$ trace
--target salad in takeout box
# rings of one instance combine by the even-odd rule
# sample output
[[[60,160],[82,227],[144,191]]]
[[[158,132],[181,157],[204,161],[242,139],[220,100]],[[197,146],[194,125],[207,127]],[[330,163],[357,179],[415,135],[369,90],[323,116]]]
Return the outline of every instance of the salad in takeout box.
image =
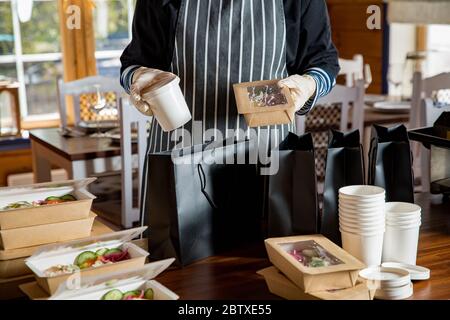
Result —
[[[321,235],[307,235],[279,238],[266,239],[265,244],[269,259],[283,274],[299,287],[303,289],[306,293],[312,292],[342,289],[354,287],[357,280],[359,271],[365,268],[364,264],[339,247],[328,239]]]
[[[148,264],[143,267],[130,270],[122,271],[91,277],[83,277],[80,282],[73,285],[70,283],[65,283],[61,284],[55,294],[48,299],[53,300],[177,300],[180,298],[173,292],[153,279],[168,268],[176,259],[172,258]]]
[[[32,256],[25,261],[27,266],[34,272],[37,281],[40,286],[49,293],[53,294],[61,283],[65,282],[73,273],[80,273],[82,277],[87,276],[93,276],[105,272],[110,272],[144,266],[148,252],[129,241],[139,236],[145,231],[147,227],[141,227],[133,229],[78,240],[61,244],[57,244],[43,247]]]
[[[87,178],[87,179],[58,182],[41,183],[17,187],[6,187],[0,188],[0,230],[28,227],[31,226],[79,220],[88,218],[93,201],[96,197],[87,190],[88,185],[97,179],[95,178]],[[30,214],[34,216],[30,219]]]

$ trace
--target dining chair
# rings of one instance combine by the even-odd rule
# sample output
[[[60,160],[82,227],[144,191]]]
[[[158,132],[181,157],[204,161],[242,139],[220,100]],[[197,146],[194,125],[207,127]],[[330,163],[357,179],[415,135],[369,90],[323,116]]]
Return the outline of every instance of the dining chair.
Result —
[[[353,59],[347,59],[339,58],[340,71],[338,75],[345,76],[346,80],[346,86],[350,87],[354,86],[354,81],[360,80],[364,78],[364,60],[362,54],[354,55]]]
[[[148,129],[152,118],[144,115],[131,105],[129,99],[122,97],[119,101],[119,113],[121,141],[121,183],[122,191],[121,213],[122,225],[126,228],[131,228],[134,222],[139,221],[140,215],[139,206],[140,202],[144,163],[145,159],[148,134]],[[134,149],[133,144],[137,149],[137,165],[133,154]],[[133,180],[138,179],[137,188],[133,188]],[[137,132],[137,139],[133,139],[132,131]],[[137,179],[133,176],[137,170]],[[137,201],[132,200],[137,198]]]
[[[413,77],[413,89],[409,127],[411,129],[423,127],[431,127],[443,111],[450,111],[450,73],[442,73],[432,77],[427,78],[423,78],[421,72],[416,72]],[[413,154],[415,159],[420,159],[420,163],[415,162],[415,170],[420,166],[422,192],[428,192],[430,189],[430,151],[418,143],[413,143]],[[440,101],[439,92],[443,96],[449,97],[446,101]]]
[[[112,108],[117,108],[117,100],[124,92],[117,78],[113,78],[101,76],[92,76],[69,82],[64,82],[63,78],[58,80],[58,90],[59,108],[61,127],[66,128],[68,123],[67,118],[67,108],[66,97],[72,97],[74,102],[74,122],[78,123],[83,120],[86,121],[92,121],[97,119],[98,115],[96,115],[90,110],[96,91],[96,86],[99,86],[101,93],[105,95],[107,107]],[[117,120],[115,115],[111,117],[104,117],[100,120]]]
[[[360,130],[361,138],[364,127],[364,99],[365,89],[363,80],[357,80],[354,87],[348,87],[344,85],[336,85],[328,95],[319,99],[314,107],[308,115],[296,117],[297,134],[301,135],[307,132],[311,132],[313,136],[315,149],[317,154],[316,159],[317,176],[319,181],[324,178],[325,166],[325,159],[328,142],[328,133],[331,128],[342,132],[346,132],[350,130]]]

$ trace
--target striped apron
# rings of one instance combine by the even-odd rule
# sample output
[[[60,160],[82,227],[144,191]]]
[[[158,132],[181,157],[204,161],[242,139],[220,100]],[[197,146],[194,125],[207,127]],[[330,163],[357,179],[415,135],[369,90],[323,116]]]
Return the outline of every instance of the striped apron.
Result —
[[[250,131],[242,115],[238,115],[233,89],[235,83],[284,78],[288,76],[286,66],[286,30],[283,0],[181,0],[176,30],[175,43],[171,71],[180,77],[180,85],[194,120],[181,128],[168,133],[163,132],[158,123],[153,119],[150,130],[147,153],[157,153],[204,143],[213,140],[205,131],[217,130],[222,136],[214,136],[217,140],[235,136],[240,139],[250,136]],[[294,131],[294,124],[279,126],[272,126],[256,129],[259,147],[263,147],[269,150],[271,145],[276,147],[289,131]],[[147,193],[146,178],[143,178],[143,195]],[[141,213],[145,213],[145,203],[143,203]],[[147,171],[145,167],[143,176],[146,177]]]

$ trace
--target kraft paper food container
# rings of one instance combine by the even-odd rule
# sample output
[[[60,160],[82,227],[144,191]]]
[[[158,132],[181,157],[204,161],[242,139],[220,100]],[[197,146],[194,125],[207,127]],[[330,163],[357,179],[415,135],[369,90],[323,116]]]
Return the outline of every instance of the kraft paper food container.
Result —
[[[293,282],[307,293],[314,292],[349,288],[354,286],[357,280],[359,271],[365,268],[364,264],[323,236],[321,235],[309,235],[307,236],[298,236],[279,238],[273,238],[265,240],[265,244],[269,259],[277,268]],[[309,256],[316,256],[318,252],[322,258],[315,261],[326,261],[327,266],[320,266],[320,263],[315,267],[307,266],[300,262],[289,253],[292,250],[306,251]]]
[[[74,279],[75,274],[65,274],[53,276],[47,275],[45,271],[49,268],[58,265],[68,265],[73,264],[76,257],[81,253],[87,251],[96,251],[102,248],[116,248],[127,249],[130,256],[130,259],[110,264],[82,269],[77,272],[82,278],[87,277],[124,270],[128,270],[132,268],[142,267],[145,263],[148,252],[142,249],[129,241],[143,233],[147,227],[141,227],[133,229],[78,240],[66,243],[53,245],[44,247],[37,252],[25,261],[27,266],[33,271],[37,282],[43,289],[51,295],[55,293],[59,286],[67,280]]]
[[[279,80],[269,80],[241,83],[233,85],[238,112],[243,115],[249,127],[255,127],[271,125],[289,124],[293,122],[295,118],[295,106],[288,88],[280,88],[277,84]],[[265,99],[270,96],[265,94],[267,90],[275,90],[276,94],[271,96],[276,99]],[[257,95],[258,99],[253,98]]]
[[[148,264],[143,267],[97,276],[82,278],[80,282],[75,285],[68,285],[65,283],[61,284],[57,291],[49,300],[101,300],[106,293],[112,290],[119,290],[123,293],[128,291],[139,290],[144,290],[152,288],[154,293],[154,300],[178,300],[179,296],[158,282],[153,279],[167,269],[176,259],[172,258]]]
[[[22,276],[28,275],[32,275],[32,273],[30,269],[26,266],[24,258],[21,258],[17,259],[4,261],[0,261],[0,279],[7,279]]]
[[[87,186],[97,178],[88,178],[88,179],[68,181],[64,182],[55,182],[35,184],[25,186],[0,188],[0,230],[4,230],[56,223],[84,219],[88,218],[93,201],[96,197],[87,191]],[[29,208],[1,210],[1,208],[13,203],[23,201],[31,202],[45,199],[51,196],[55,196],[59,197],[68,194],[73,195],[77,200],[59,204],[47,205]]]
[[[310,293],[306,293],[292,282],[275,267],[270,267],[256,272],[264,277],[270,292],[278,296],[288,300],[373,300],[375,294],[375,290],[370,290],[364,282],[357,283],[355,287],[345,289],[325,291],[321,291]]]
[[[7,250],[23,248],[52,243],[66,241],[88,237],[91,233],[93,223],[96,217],[95,213],[90,213],[89,217],[85,219],[42,225],[20,228],[4,230],[0,230],[0,248]]]
[[[0,250],[0,262],[22,258],[24,259],[29,257],[35,253],[44,246],[43,245],[34,246],[30,247],[22,248],[7,250]],[[91,232],[89,236],[97,236],[113,232],[113,230],[102,223],[98,220],[94,220]],[[49,244],[44,244],[47,245]]]

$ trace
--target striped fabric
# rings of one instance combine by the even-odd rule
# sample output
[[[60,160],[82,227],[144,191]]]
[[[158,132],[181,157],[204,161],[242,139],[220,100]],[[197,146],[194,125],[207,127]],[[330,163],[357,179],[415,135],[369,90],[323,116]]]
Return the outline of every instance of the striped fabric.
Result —
[[[332,79],[322,68],[312,68],[307,70],[306,70],[305,74],[310,75],[316,82],[317,87],[316,92],[312,98],[306,102],[306,104],[296,113],[299,115],[304,115],[310,112],[316,103],[319,98],[327,95],[332,89],[336,84],[336,79],[333,77]]]

